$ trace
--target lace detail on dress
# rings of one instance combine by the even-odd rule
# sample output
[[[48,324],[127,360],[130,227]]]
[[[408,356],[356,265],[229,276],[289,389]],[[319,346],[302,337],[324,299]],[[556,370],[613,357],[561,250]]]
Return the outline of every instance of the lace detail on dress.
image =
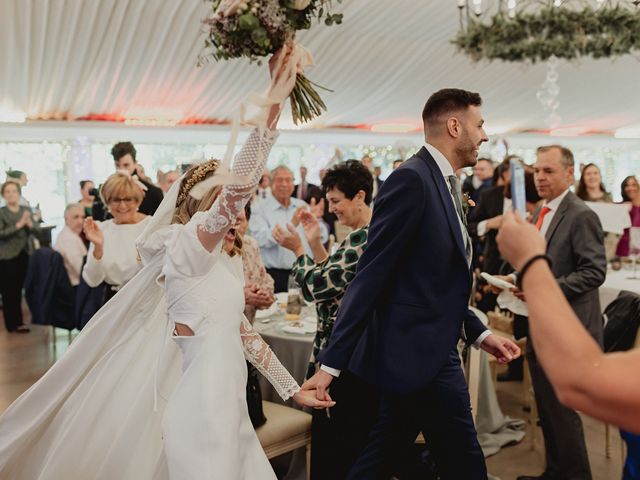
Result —
[[[211,234],[218,234],[222,237],[226,231],[234,225],[238,214],[243,211],[244,207],[249,200],[261,177],[270,151],[277,137],[277,132],[266,130],[261,133],[255,128],[250,134],[240,151],[235,158],[231,172],[235,175],[247,178],[247,183],[226,185],[221,193],[207,213],[206,217],[199,226],[203,230]]]
[[[247,319],[244,317],[240,327],[240,332],[245,358],[257,368],[260,373],[266,377],[276,390],[278,394],[283,400],[287,400],[301,389],[295,380],[283,366],[268,345],[256,331]]]

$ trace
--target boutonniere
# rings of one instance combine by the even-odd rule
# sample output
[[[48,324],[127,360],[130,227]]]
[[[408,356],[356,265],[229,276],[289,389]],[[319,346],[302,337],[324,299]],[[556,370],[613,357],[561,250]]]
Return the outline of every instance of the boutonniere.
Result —
[[[462,207],[465,219],[465,224],[466,222],[466,216],[467,218],[469,208],[472,208],[476,206],[475,202],[471,199],[468,193],[463,193],[462,198]]]

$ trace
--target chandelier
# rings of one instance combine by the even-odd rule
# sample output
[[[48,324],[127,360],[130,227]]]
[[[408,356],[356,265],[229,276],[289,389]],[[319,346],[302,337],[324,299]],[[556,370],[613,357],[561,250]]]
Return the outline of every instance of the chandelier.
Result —
[[[583,57],[606,58],[640,53],[640,0],[457,0],[460,20],[460,29],[452,42],[459,50],[475,61],[486,60],[500,60],[510,62],[530,62],[545,61],[552,57],[571,60]]]

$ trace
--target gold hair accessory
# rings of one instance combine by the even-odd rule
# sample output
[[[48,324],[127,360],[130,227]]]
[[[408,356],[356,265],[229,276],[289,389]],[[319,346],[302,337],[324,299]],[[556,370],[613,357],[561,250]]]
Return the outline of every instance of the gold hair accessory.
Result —
[[[216,159],[210,159],[210,160],[201,164],[195,169],[190,177],[183,182],[177,200],[177,204],[181,204],[194,186],[207,178],[211,174],[217,170],[220,161]]]

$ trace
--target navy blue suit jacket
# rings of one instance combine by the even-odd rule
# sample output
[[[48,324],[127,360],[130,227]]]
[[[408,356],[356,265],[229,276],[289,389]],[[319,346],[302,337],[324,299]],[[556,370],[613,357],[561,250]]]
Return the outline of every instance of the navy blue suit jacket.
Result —
[[[357,272],[342,301],[328,347],[319,356],[320,362],[334,368],[348,370],[389,392],[410,393],[426,387],[447,361],[461,334],[463,326],[467,343],[473,343],[486,328],[468,308],[472,277],[467,263],[462,234],[447,184],[437,164],[425,147],[392,173],[384,183],[377,196],[369,231],[367,248],[359,260]]]

